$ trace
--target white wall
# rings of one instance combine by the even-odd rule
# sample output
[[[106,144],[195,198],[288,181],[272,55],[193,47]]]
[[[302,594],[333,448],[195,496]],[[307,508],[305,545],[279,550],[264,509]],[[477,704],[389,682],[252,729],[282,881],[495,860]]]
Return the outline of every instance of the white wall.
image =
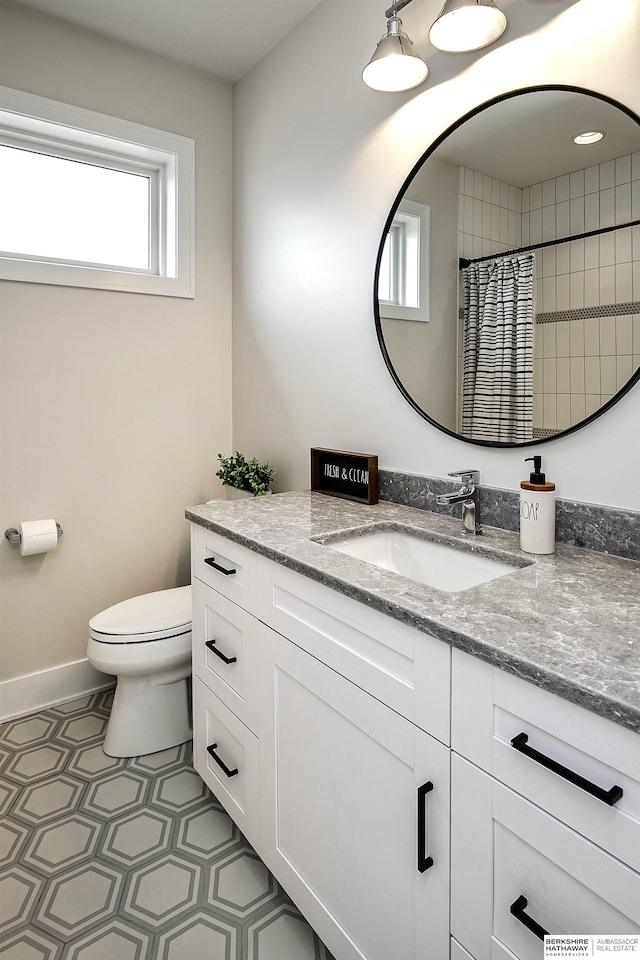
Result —
[[[383,319],[382,328],[386,348],[394,368],[409,395],[439,423],[452,430],[456,430],[456,410],[458,279],[457,261],[458,257],[457,216],[451,216],[451,211],[458,208],[458,166],[433,158],[419,171],[406,192],[407,199],[428,205],[430,209],[429,257],[430,261],[429,290],[430,322]]]
[[[190,300],[13,282],[0,285],[0,308],[3,343],[0,532],[22,520],[54,516],[65,530],[56,553],[23,559],[4,539],[0,540],[2,679],[8,680],[85,657],[88,618],[107,606],[138,593],[186,583],[190,575],[185,507],[215,494],[216,452],[231,450],[230,268],[231,190],[231,89],[201,74],[8,3],[1,8],[1,84],[196,139],[196,299]]]
[[[372,284],[376,252],[388,210],[412,166],[430,144],[456,118],[490,98],[514,88],[547,83],[574,84],[607,94],[640,113],[639,5],[636,0],[615,0],[615,16],[605,16],[601,0],[502,0],[510,24],[501,41],[484,51],[452,56],[431,49],[425,38],[442,0],[417,0],[402,12],[405,27],[428,60],[431,74],[423,88],[400,95],[371,92],[359,76],[384,28],[383,8],[369,0],[325,0],[234,88],[234,444],[246,452],[270,459],[279,467],[278,489],[309,486],[309,446],[328,446],[379,454],[381,467],[442,476],[456,467],[478,467],[484,483],[515,490],[526,473],[523,450],[498,450],[469,445],[440,433],[416,414],[397,391],[383,363],[374,334]],[[539,445],[549,478],[555,480],[559,497],[640,509],[638,422],[640,418],[640,391],[637,387],[600,420],[572,436]]]

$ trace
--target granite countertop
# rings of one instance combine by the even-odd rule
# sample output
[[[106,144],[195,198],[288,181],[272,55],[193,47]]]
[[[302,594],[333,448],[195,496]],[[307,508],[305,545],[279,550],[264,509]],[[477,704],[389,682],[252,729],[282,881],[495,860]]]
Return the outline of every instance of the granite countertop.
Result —
[[[509,575],[457,593],[443,592],[331,549],[330,542],[334,535],[380,524],[410,526],[430,538],[455,537],[460,528],[457,507],[451,518],[387,502],[369,506],[308,491],[279,494],[242,501],[220,500],[186,509],[186,518],[201,525],[344,594],[628,728],[640,733],[640,563],[561,544],[552,556],[535,556],[519,551],[519,534],[487,526],[472,548],[481,552],[497,550],[508,554],[514,564],[528,563]]]

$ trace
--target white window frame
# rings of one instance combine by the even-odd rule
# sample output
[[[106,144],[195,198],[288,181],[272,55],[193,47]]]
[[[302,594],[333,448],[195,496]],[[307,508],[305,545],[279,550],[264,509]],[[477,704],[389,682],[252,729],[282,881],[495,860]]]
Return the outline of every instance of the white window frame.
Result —
[[[379,299],[379,311],[382,318],[422,321],[429,322],[429,257],[430,235],[430,206],[414,201],[404,200],[400,204],[394,216],[390,230],[394,235],[395,243],[391,246],[395,253],[391,267],[393,298],[392,302]]]
[[[195,142],[191,139],[0,86],[0,142],[91,163],[101,163],[111,168],[150,175],[150,268],[146,270],[98,265],[0,251],[0,279],[113,290],[192,299],[195,295]]]

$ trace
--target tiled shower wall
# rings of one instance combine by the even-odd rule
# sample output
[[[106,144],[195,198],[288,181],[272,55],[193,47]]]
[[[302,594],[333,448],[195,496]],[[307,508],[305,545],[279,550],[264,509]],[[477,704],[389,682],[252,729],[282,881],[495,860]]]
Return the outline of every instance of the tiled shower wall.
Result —
[[[640,363],[640,225],[589,238],[562,243],[536,251],[536,322],[534,342],[534,431],[539,436],[572,426],[596,410],[625,384]],[[463,257],[474,257],[547,241],[640,219],[640,153],[632,154],[521,189],[460,167],[459,248]],[[495,199],[507,200],[507,210],[496,213]],[[517,238],[515,243],[504,244],[504,236]],[[496,224],[502,223],[503,230],[496,232]]]
[[[464,167],[459,167],[459,257],[472,258],[508,251],[531,241],[522,241],[521,236],[522,189]]]
[[[640,303],[622,305],[624,310],[633,307],[637,312],[615,315],[601,314],[599,308],[586,308],[538,316],[535,331],[534,386],[534,424],[540,436],[567,428],[589,416],[623,387],[640,364]]]
[[[521,245],[535,244],[625,223],[640,218],[640,153],[623,157],[522,189]],[[635,227],[547,248],[537,252],[537,311],[543,313],[640,300],[640,228]]]
[[[545,248],[536,253],[536,311],[534,375],[534,424],[542,434],[571,426],[595,411],[627,382],[640,362],[640,227],[636,226]],[[522,190],[522,245],[544,242],[640,219],[640,152],[580,170],[558,178]]]

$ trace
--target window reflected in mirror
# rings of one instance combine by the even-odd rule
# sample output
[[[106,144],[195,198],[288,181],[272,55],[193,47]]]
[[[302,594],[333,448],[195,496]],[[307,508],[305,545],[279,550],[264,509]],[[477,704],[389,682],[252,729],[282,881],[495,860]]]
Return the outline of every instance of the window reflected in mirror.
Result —
[[[378,294],[379,308],[382,316],[402,320],[429,321],[429,243],[430,211],[428,205],[405,199],[398,207],[384,241],[380,263],[378,283]]]

